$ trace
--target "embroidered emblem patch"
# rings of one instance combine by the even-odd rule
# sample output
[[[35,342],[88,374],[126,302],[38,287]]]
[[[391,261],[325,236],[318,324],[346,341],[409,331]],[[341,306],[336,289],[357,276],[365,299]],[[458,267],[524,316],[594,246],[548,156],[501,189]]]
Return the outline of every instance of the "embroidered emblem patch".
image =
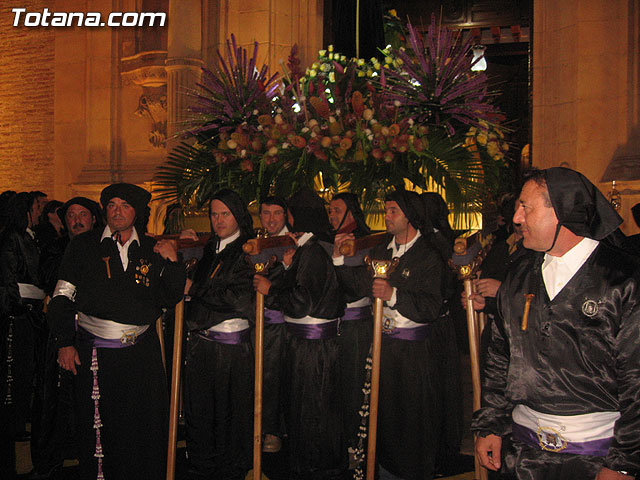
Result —
[[[394,319],[390,318],[384,318],[382,328],[383,332],[387,333],[391,333],[395,327],[395,323]]]
[[[402,277],[406,279],[409,278],[410,274],[410,270],[408,269],[404,269],[402,272]]]
[[[126,346],[135,344],[137,339],[137,335],[135,331],[136,330],[127,330],[129,331],[124,331],[120,339],[121,344]]]
[[[137,284],[141,284],[149,288],[149,279],[148,275],[150,270],[151,262],[145,263],[145,259],[140,259],[140,265],[136,266],[135,280]]]
[[[538,438],[540,447],[544,450],[552,452],[559,452],[567,448],[567,441],[556,428],[548,427],[538,427],[536,434]]]
[[[585,301],[582,305],[582,313],[586,316],[591,317],[595,316],[598,312],[599,308],[597,302],[589,299]]]

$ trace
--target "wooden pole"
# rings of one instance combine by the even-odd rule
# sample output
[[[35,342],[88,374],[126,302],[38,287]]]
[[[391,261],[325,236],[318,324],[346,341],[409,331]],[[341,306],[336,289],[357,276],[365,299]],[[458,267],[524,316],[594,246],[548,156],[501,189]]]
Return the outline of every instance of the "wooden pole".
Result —
[[[477,320],[477,314],[473,307],[473,302],[470,297],[473,292],[473,288],[472,279],[469,277],[464,279],[464,284],[466,299],[467,323],[471,365],[473,392],[473,410],[476,411],[481,407],[481,386],[479,356],[479,332]],[[477,456],[474,456],[475,468],[475,478],[479,480],[487,480],[488,476],[487,470],[480,466]]]
[[[253,464],[253,480],[261,480],[262,430],[262,403],[263,381],[263,345],[264,323],[264,296],[261,292],[256,292],[256,319],[255,342],[255,363],[254,398],[254,431]]]
[[[178,415],[179,407],[180,387],[180,376],[182,352],[183,322],[184,304],[184,299],[175,306],[175,316],[174,339],[172,369],[170,405],[169,434],[167,464],[167,480],[174,480],[175,474],[175,468],[177,441]]]
[[[382,322],[383,314],[383,300],[376,297],[375,302],[373,332],[372,357],[371,387],[370,398],[368,437],[367,460],[367,480],[373,480],[375,471],[377,432],[377,421],[379,397],[380,375],[381,351]]]
[[[160,345],[162,360],[164,370],[166,376],[166,362],[165,349],[164,332],[162,320],[163,320],[162,314],[156,321],[156,330],[158,337]]]

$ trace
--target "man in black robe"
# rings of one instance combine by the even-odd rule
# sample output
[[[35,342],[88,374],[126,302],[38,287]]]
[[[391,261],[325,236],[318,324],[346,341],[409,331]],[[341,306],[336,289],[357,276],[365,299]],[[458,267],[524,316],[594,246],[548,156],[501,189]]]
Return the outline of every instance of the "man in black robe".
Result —
[[[286,328],[284,315],[281,311],[265,308],[264,314],[263,361],[263,392],[262,415],[262,428],[264,433],[263,452],[274,453],[280,451],[282,443],[281,439],[284,433],[282,404],[283,406],[284,384],[283,380],[284,368],[284,360],[286,348]],[[270,237],[285,235],[289,230],[287,223],[287,205],[283,198],[275,197],[267,197],[260,205],[259,214],[262,226]],[[278,274],[276,269],[272,274]],[[269,279],[273,275],[268,275]]]
[[[48,311],[58,352],[58,364],[76,375],[76,411],[78,427],[80,478],[137,479],[156,480],[165,476],[167,439],[168,396],[159,343],[154,325],[163,308],[173,306],[182,298],[185,280],[184,267],[178,262],[175,246],[165,239],[157,242],[145,235],[149,192],[132,184],[121,183],[108,186],[101,192],[101,203],[106,215],[107,226],[101,231],[95,229],[76,236],[69,244],[59,270],[59,278]]]
[[[331,259],[319,240],[327,235],[329,225],[323,201],[312,190],[301,190],[289,199],[288,205],[294,231],[300,234],[296,236],[297,250],[284,255],[284,269],[281,276],[272,281],[259,275],[254,276],[255,289],[265,295],[265,302],[269,307],[284,312],[287,327],[286,392],[285,415],[289,439],[289,460],[294,480],[306,480],[339,478],[347,468],[347,451],[342,432],[342,397],[338,354],[338,318],[343,314],[344,305],[337,277]]]
[[[521,224],[525,247],[535,250],[537,254],[524,257],[509,272],[498,293],[499,315],[494,322],[484,371],[482,408],[474,413],[472,428],[478,435],[476,453],[482,465],[501,474],[500,478],[538,480],[582,479],[619,480],[638,478],[640,469],[640,274],[634,260],[609,245],[608,237],[617,229],[621,219],[594,185],[578,172],[563,167],[531,172],[520,193],[520,203],[512,220]]]
[[[11,198],[7,206],[7,221],[0,243],[0,436],[0,448],[7,461],[6,469],[0,465],[0,472],[13,476],[15,463],[14,439],[20,441],[28,440],[30,436],[25,427],[30,416],[39,414],[39,403],[32,404],[33,384],[41,385],[41,369],[47,333],[43,312],[43,300],[46,294],[42,289],[38,271],[39,253],[33,229],[38,211],[38,201],[31,193],[21,192]]]
[[[427,480],[433,478],[435,460],[444,408],[441,376],[438,347],[441,343],[434,335],[442,308],[441,281],[445,267],[439,253],[430,242],[433,228],[424,216],[424,206],[418,194],[401,190],[387,196],[385,204],[385,223],[390,237],[388,241],[374,248],[370,255],[372,259],[387,260],[398,258],[399,263],[388,279],[374,279],[365,272],[352,269],[350,283],[365,282],[374,297],[384,300],[377,444],[377,458],[380,463],[380,479]]]
[[[249,325],[254,319],[252,278],[253,270],[245,260],[242,246],[253,234],[252,219],[239,195],[227,188],[216,193],[209,202],[212,235],[198,264],[189,293],[190,297],[187,319],[187,328],[190,333],[185,367],[184,392],[187,449],[190,467],[190,478],[201,479],[242,480],[251,467],[253,420],[253,392],[254,358]]]
[[[351,464],[355,460],[354,455],[358,442],[361,420],[360,412],[364,397],[363,391],[366,374],[365,365],[367,356],[370,350],[372,337],[372,318],[371,301],[369,297],[370,290],[363,284],[353,284],[343,277],[341,272],[356,265],[363,265],[364,252],[347,260],[340,253],[340,247],[345,241],[369,235],[371,231],[366,224],[365,217],[355,194],[345,192],[334,195],[329,206],[329,220],[335,233],[333,253],[333,262],[337,269],[340,285],[346,301],[345,313],[340,319],[338,340],[340,349],[340,362],[342,389],[344,400],[344,432],[350,454]]]
[[[57,349],[53,338],[50,334],[46,347],[43,376],[44,382],[42,391],[36,393],[43,406],[41,418],[37,429],[32,428],[33,443],[37,446],[31,454],[34,468],[29,476],[30,480],[50,479],[62,465],[66,454],[70,453],[70,445],[75,446],[74,383],[74,375],[57,364]],[[43,288],[48,296],[52,298],[58,277],[58,272],[66,248],[72,238],[93,228],[104,229],[104,223],[98,203],[85,197],[74,197],[61,206],[56,212],[65,228],[63,236],[42,246],[41,250],[39,268]]]

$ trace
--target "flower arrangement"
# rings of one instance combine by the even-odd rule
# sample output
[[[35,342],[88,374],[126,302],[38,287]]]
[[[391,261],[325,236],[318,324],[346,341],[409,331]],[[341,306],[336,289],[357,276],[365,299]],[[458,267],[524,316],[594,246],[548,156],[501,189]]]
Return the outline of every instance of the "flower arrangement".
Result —
[[[407,25],[406,46],[383,49],[384,60],[348,59],[330,47],[320,51],[316,61],[303,72],[294,46],[280,81],[268,75],[266,67],[256,69],[257,43],[249,60],[244,49],[238,47],[233,36],[227,46],[225,58],[219,53],[218,65],[205,72],[199,90],[191,93],[194,100],[193,115],[183,134],[184,141],[170,154],[168,163],[159,168],[157,179],[164,196],[174,198],[183,204],[201,205],[216,189],[226,186],[236,189],[248,201],[274,194],[288,196],[302,186],[315,186],[320,179],[322,189],[333,191],[346,187],[360,195],[365,209],[371,209],[390,190],[407,183],[425,189],[434,184],[446,191],[447,199],[456,212],[466,213],[475,210],[497,176],[490,173],[504,167],[508,152],[503,130],[494,122],[498,114],[492,104],[484,74],[471,72],[470,43],[461,43],[457,34],[437,25],[433,19],[424,39],[411,25]]]

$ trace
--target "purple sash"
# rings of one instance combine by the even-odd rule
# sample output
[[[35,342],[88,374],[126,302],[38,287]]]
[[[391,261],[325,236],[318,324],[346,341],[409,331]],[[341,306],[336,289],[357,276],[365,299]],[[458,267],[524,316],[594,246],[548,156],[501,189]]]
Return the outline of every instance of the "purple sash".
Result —
[[[337,337],[338,331],[338,320],[333,320],[335,321],[317,324],[306,324],[287,322],[287,330],[293,335],[297,337],[313,340],[323,340]]]
[[[264,311],[265,324],[270,324],[268,325],[276,324],[280,324],[285,323],[284,314],[280,311],[265,308]]]
[[[358,307],[346,308],[344,314],[341,318],[341,321],[347,321],[369,319],[372,317],[371,308],[370,306],[364,306],[362,307]]]
[[[396,327],[391,330],[387,330],[383,329],[383,334],[395,339],[413,341],[417,341],[427,339],[428,335],[430,329],[428,325],[425,325],[414,328],[400,328]]]
[[[76,333],[78,342],[86,345],[90,345],[97,348],[123,348],[133,346],[147,333],[153,329],[151,327],[138,336],[131,338],[130,336],[125,343],[120,338],[110,339],[99,337],[91,333],[80,326],[77,326],[77,333]]]
[[[605,438],[596,440],[581,442],[566,442],[566,448],[550,449],[543,449],[550,452],[575,454],[582,455],[587,455],[603,457],[607,455],[613,438]],[[542,450],[538,435],[532,430],[513,421],[512,428],[512,432],[514,438],[528,445]]]
[[[208,330],[202,330],[198,332],[198,335],[206,340],[226,344],[239,344],[247,342],[251,339],[249,334],[250,330],[248,328],[240,331],[230,332],[220,332]]]

